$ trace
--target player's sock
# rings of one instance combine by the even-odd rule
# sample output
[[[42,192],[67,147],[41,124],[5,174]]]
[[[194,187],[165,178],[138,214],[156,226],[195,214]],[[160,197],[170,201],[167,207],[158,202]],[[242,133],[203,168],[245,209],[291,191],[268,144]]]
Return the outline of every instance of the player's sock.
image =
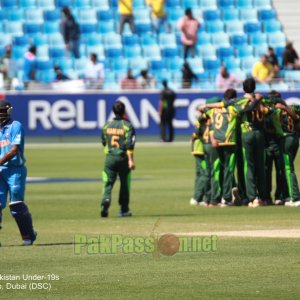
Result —
[[[24,202],[14,202],[10,204],[10,208],[11,214],[14,218],[17,224],[24,243],[24,244],[28,245],[33,243],[35,240],[37,235],[33,228],[32,222],[32,218],[27,206]]]

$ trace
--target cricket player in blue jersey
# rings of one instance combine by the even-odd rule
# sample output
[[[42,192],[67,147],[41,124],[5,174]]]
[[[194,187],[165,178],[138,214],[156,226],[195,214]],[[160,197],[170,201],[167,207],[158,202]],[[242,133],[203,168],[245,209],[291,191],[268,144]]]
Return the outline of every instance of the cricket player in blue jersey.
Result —
[[[10,116],[13,109],[10,103],[4,100],[0,101],[0,228],[1,230],[2,211],[6,206],[8,194],[9,194],[9,205],[11,213],[17,224],[25,246],[32,245],[35,240],[37,235],[33,228],[31,215],[24,201],[25,186],[26,180],[27,170],[25,166],[24,147],[24,131],[20,122],[13,120]]]

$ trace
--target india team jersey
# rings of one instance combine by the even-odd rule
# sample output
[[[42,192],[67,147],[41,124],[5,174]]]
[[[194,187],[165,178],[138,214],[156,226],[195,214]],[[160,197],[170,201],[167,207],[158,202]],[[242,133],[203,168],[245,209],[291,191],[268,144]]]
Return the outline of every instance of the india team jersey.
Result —
[[[119,155],[126,154],[127,151],[131,152],[134,150],[135,142],[135,131],[133,127],[130,122],[124,119],[120,118],[116,118],[113,120],[105,124],[102,130],[102,143],[105,147],[105,154],[112,154]]]
[[[3,158],[11,149],[13,145],[19,145],[19,152],[11,159],[3,165],[0,168],[5,168],[11,166],[22,166],[25,164],[24,149],[24,131],[21,123],[17,121],[11,120],[1,129],[0,130],[0,158]]]
[[[219,142],[219,146],[228,146],[236,144],[236,126],[237,122],[238,110],[232,105],[225,107],[225,103],[223,108],[216,108],[209,111],[209,116],[211,120],[212,124],[212,129],[214,136]]]

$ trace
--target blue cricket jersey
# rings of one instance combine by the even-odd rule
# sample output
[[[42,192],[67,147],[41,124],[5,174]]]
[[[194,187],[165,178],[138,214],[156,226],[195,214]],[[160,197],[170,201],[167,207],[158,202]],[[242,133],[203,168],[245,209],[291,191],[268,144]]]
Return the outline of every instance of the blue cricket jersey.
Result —
[[[9,167],[14,166],[22,166],[25,164],[24,149],[24,130],[22,124],[17,121],[11,120],[1,129],[0,130],[0,158],[2,158],[9,152],[13,145],[19,145],[19,152],[10,160],[0,167],[1,168]]]

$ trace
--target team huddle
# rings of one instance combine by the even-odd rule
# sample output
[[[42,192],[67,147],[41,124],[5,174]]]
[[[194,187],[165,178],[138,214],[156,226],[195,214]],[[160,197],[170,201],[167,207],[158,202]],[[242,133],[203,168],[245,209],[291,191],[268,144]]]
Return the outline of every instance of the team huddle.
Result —
[[[193,136],[193,153],[196,163],[196,174],[194,195],[190,202],[191,205],[216,206],[245,205],[252,207],[273,204],[291,206],[300,206],[300,194],[294,166],[294,162],[299,146],[300,120],[300,106],[296,105],[288,106],[277,91],[271,91],[266,97],[254,92],[256,87],[254,79],[247,79],[243,82],[244,96],[238,98],[235,89],[229,89],[225,91],[223,100],[216,98],[208,99],[205,105],[198,108],[199,114]],[[272,199],[272,175],[273,161],[276,169],[276,185],[275,200]]]

